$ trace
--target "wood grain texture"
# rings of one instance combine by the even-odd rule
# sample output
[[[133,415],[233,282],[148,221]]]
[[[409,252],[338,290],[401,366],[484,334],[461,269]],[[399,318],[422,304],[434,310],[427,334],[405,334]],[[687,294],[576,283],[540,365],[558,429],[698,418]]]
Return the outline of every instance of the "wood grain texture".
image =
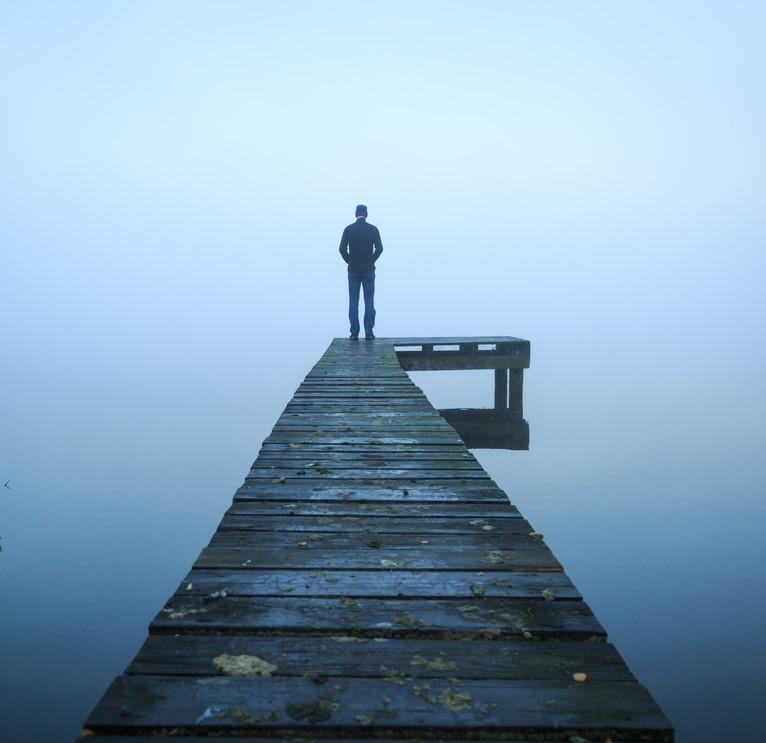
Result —
[[[145,731],[158,728],[176,727],[196,731],[202,726],[208,731],[259,730],[301,735],[324,728],[368,737],[374,731],[389,731],[412,735],[425,728],[446,733],[459,729],[493,732],[536,732],[547,729],[570,730],[586,737],[620,729],[635,734],[661,734],[660,740],[669,740],[670,727],[645,689],[635,682],[592,682],[584,685],[573,682],[462,679],[457,683],[443,679],[407,679],[395,684],[382,679],[331,679],[319,684],[304,678],[281,677],[259,678],[238,678],[138,675],[124,675],[115,680],[103,700],[85,724],[92,729],[111,728],[118,719],[118,729]]]

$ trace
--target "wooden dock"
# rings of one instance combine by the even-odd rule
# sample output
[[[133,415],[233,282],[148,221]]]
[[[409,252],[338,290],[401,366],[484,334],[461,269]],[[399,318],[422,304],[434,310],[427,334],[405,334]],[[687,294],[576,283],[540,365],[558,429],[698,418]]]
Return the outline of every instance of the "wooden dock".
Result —
[[[404,369],[495,368],[494,426],[507,424],[519,441],[523,369],[529,365],[529,343],[515,338],[334,340],[287,405],[211,540],[149,628],[149,636],[126,671],[113,682],[86,721],[82,739],[133,742],[160,735],[199,739],[220,735],[258,739],[388,740],[673,741],[673,729],[646,689],[637,682],[551,551],[472,455],[454,429],[411,380]],[[475,431],[478,418],[469,414],[464,422]]]

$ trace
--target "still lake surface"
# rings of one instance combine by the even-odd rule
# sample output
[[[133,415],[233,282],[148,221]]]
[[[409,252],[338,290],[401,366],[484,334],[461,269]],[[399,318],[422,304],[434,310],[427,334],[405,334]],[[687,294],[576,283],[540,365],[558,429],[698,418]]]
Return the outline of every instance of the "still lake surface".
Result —
[[[532,340],[532,365],[526,376],[524,405],[531,436],[530,451],[476,451],[477,457],[552,548],[638,678],[647,685],[677,728],[677,741],[749,741],[766,727],[766,709],[761,699],[766,683],[766,604],[764,589],[764,490],[762,357],[735,360],[708,349],[704,358],[652,346],[652,354],[631,351],[632,344],[585,344],[572,338]],[[0,482],[10,478],[10,490],[0,488],[0,523],[2,740],[11,743],[71,740],[111,679],[122,671],[143,641],[147,627],[211,535],[265,437],[294,390],[327,345],[319,338],[296,344],[273,343],[269,355],[246,348],[238,359],[224,358],[212,346],[202,358],[171,348],[144,358],[140,364],[114,350],[107,354],[61,355],[54,346],[40,363],[17,364],[6,371],[7,395],[1,433]],[[413,373],[435,407],[491,407],[493,391],[491,371]]]

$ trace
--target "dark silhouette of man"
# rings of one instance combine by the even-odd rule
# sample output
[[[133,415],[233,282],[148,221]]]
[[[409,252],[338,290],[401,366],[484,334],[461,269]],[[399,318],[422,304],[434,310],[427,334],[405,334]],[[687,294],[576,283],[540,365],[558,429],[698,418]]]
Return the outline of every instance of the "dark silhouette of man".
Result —
[[[375,339],[373,331],[375,320],[374,293],[375,275],[375,263],[383,251],[379,230],[374,225],[368,224],[366,220],[368,212],[366,205],[360,204],[355,209],[356,221],[345,228],[340,242],[339,251],[343,259],[348,265],[349,305],[350,339],[354,340],[358,339],[360,328],[358,310],[360,286],[363,290],[365,308],[363,320],[366,340]]]

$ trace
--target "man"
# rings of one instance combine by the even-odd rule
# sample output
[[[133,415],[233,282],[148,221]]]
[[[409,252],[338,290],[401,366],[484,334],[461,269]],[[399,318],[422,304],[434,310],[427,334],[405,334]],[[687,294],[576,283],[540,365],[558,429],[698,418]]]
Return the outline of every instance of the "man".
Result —
[[[348,266],[350,339],[357,341],[360,329],[358,310],[360,286],[363,290],[365,307],[364,318],[365,339],[374,339],[373,329],[375,320],[374,295],[375,271],[375,263],[383,251],[380,235],[378,228],[366,222],[368,212],[366,205],[360,204],[355,209],[356,222],[344,228],[339,248],[339,252]]]

